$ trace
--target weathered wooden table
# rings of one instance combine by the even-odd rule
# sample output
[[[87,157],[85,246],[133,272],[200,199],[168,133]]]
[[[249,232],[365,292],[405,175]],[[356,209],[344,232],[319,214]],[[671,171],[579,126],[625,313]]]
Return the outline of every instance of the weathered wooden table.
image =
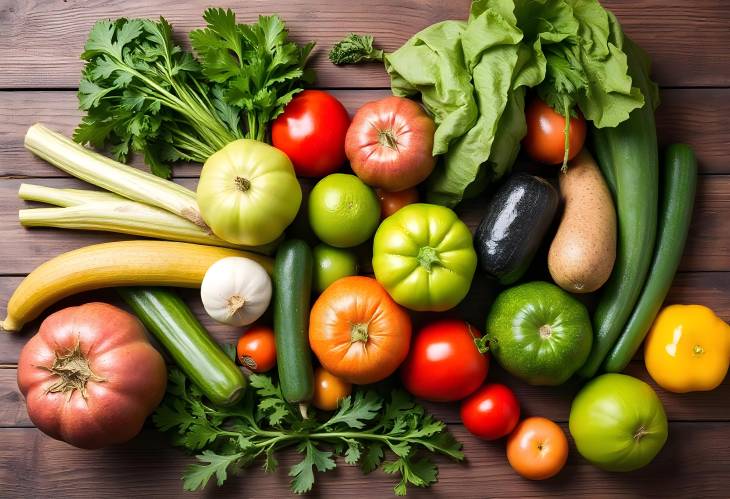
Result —
[[[88,0],[0,0],[0,311],[4,315],[7,299],[23,277],[40,263],[64,251],[122,236],[46,229],[24,230],[17,221],[19,183],[26,181],[57,187],[73,187],[82,185],[24,150],[22,138],[28,126],[40,120],[68,134],[79,120],[75,93],[81,66],[78,56],[93,21],[110,17],[167,17],[181,32],[202,25],[201,12],[211,1]],[[724,320],[730,320],[730,108],[730,4],[725,0],[604,0],[618,16],[627,31],[654,59],[654,77],[662,86],[662,105],[657,115],[661,144],[682,141],[693,145],[699,158],[701,174],[693,224],[685,254],[668,301],[710,305]],[[680,396],[658,390],[671,420],[669,441],[659,456],[648,468],[629,474],[607,474],[591,466],[572,449],[568,464],[558,477],[545,482],[530,482],[517,476],[506,462],[503,442],[483,442],[469,436],[460,424],[456,406],[429,406],[464,443],[468,463],[461,465],[441,460],[440,481],[429,491],[412,490],[409,494],[454,497],[603,496],[726,497],[730,495],[730,381],[713,392]],[[0,334],[0,497],[181,497],[180,474],[191,459],[169,445],[151,428],[126,445],[97,451],[82,451],[44,436],[31,425],[15,381],[18,352],[39,324],[36,320],[19,335]],[[316,40],[318,47],[314,61],[320,87],[330,89],[352,112],[362,103],[388,94],[388,81],[380,65],[337,69],[326,60],[326,50],[347,32],[372,33],[384,49],[393,50],[419,29],[442,19],[466,17],[470,0],[368,0],[254,0],[242,1],[220,0],[211,3],[234,8],[242,20],[252,21],[257,14],[281,13],[297,41]],[[313,493],[325,496],[383,496],[391,494],[392,479],[378,471],[365,479],[358,470],[343,464],[319,479]],[[553,390],[526,386],[493,369],[491,377],[504,380],[516,390],[525,414],[547,416],[565,425],[575,384]],[[211,485],[201,496],[287,496],[287,466],[293,460],[285,458],[279,471],[271,476],[255,467],[218,489]],[[237,331],[207,321],[193,291],[184,295],[220,341],[233,341]],[[175,180],[194,188],[199,166],[178,166]],[[482,325],[485,305],[474,298],[464,314]],[[65,301],[60,306],[91,299],[114,299],[105,291]],[[627,372],[647,381],[642,361],[635,360]],[[465,215],[473,225],[479,218],[478,209],[472,206]]]

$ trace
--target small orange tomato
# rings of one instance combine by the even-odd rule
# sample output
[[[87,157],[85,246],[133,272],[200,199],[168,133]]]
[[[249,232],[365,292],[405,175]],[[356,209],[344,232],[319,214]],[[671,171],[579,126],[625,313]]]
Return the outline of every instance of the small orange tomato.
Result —
[[[237,357],[240,363],[245,367],[256,373],[263,373],[268,371],[273,368],[276,363],[276,349],[273,329],[266,326],[252,326],[239,337],[237,344]]]
[[[322,367],[318,367],[314,374],[314,392],[312,400],[313,405],[320,410],[330,411],[337,409],[339,401],[351,394],[352,385],[330,373]]]
[[[538,98],[534,98],[526,107],[526,115],[527,133],[522,143],[527,153],[533,160],[547,164],[560,164],[564,161],[565,149],[565,118],[554,110],[547,104]],[[574,158],[582,148],[586,138],[586,121],[578,112],[578,116],[570,118],[569,129],[569,148],[568,160]]]
[[[401,191],[395,192],[387,191],[381,188],[376,188],[376,193],[380,202],[381,208],[381,218],[384,219],[393,214],[403,207],[410,204],[417,203],[419,199],[418,191],[413,187]]]
[[[566,463],[568,454],[568,442],[564,432],[557,424],[548,419],[540,417],[531,417],[520,422],[507,440],[507,457],[510,464],[516,472],[527,479],[536,480],[543,480],[551,477],[559,473]]]

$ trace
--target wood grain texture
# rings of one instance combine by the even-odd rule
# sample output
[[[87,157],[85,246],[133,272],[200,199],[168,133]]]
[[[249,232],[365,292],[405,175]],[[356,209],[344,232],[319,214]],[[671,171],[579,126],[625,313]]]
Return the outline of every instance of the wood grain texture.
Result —
[[[46,228],[24,229],[17,220],[17,210],[32,206],[17,197],[18,186],[26,180],[14,179],[0,180],[0,254],[5,256],[0,261],[0,275],[28,273],[41,263],[55,255],[84,246],[110,240],[121,240],[129,237],[112,233],[99,233]],[[693,221],[680,269],[686,271],[730,271],[730,232],[726,230],[726,222],[730,212],[730,175],[708,175],[700,177]],[[460,216],[474,232],[485,212],[486,196],[480,199],[467,202],[457,210]],[[26,182],[55,187],[91,188],[86,183],[71,178],[35,179]],[[180,183],[192,189],[197,185],[197,179],[179,179]],[[369,261],[363,261],[365,272],[370,268]],[[537,264],[542,261],[539,254]],[[546,242],[552,238],[548,234]]]
[[[730,89],[666,89],[661,92],[662,102],[657,112],[657,123],[661,147],[676,142],[689,143],[696,152],[701,173],[730,174],[730,164],[727,160],[727,152],[730,148],[730,98]],[[66,175],[58,169],[34,156],[23,148],[23,138],[29,126],[37,122],[43,122],[57,131],[70,135],[80,119],[81,113],[77,108],[76,92],[72,91],[14,91],[0,93],[0,156],[3,160],[0,164],[0,177],[16,176],[39,177],[61,177]],[[351,116],[363,103],[390,95],[389,90],[334,90],[333,94],[344,104]],[[200,166],[195,164],[182,164],[175,167],[174,172],[176,177],[193,177],[199,174]],[[132,164],[146,168],[138,157]]]
[[[123,3],[100,0],[66,2],[42,0],[4,0],[0,7],[0,59],[3,69],[0,73],[0,88],[23,88],[76,87],[82,66],[79,56],[89,30],[95,21],[100,18],[165,16],[175,27],[179,35],[204,24],[201,17],[204,8],[210,5],[209,0],[174,1],[129,0]],[[278,13],[286,20],[293,38],[300,42],[315,40],[318,45],[312,64],[318,75],[318,85],[326,87],[387,87],[389,82],[380,64],[336,69],[325,56],[334,43],[351,31],[373,34],[379,46],[388,51],[395,50],[420,29],[444,19],[466,19],[470,0],[441,1],[437,0],[373,0],[366,2],[355,0],[251,0],[247,2],[221,0],[214,2],[216,6],[234,8],[241,21],[251,22],[259,14]],[[730,84],[730,65],[721,56],[730,42],[730,11],[722,0],[693,0],[689,9],[687,2],[679,0],[604,0],[604,5],[613,10],[623,25],[626,32],[652,56],[655,79],[664,86],[721,86]]]
[[[506,497],[515,498],[576,497],[582,495],[605,498],[622,497],[689,497],[715,498],[726,497],[730,482],[730,447],[726,445],[730,423],[671,423],[669,431],[669,441],[654,461],[642,470],[623,474],[609,474],[590,465],[578,455],[571,440],[571,452],[565,469],[553,479],[537,482],[522,479],[511,470],[504,456],[503,442],[485,442],[472,437],[459,425],[450,428],[458,439],[464,443],[466,462],[461,464],[438,458],[439,482],[427,491],[410,489],[407,497],[456,497],[465,498]],[[289,497],[287,471],[299,458],[290,452],[282,453],[279,470],[268,475],[255,465],[219,488],[212,484],[202,492],[183,494],[180,477],[186,465],[194,461],[169,445],[161,435],[148,430],[126,445],[95,451],[82,451],[51,439],[32,428],[0,429],[0,482],[4,496],[13,498],[144,497],[167,498],[192,497]],[[340,460],[336,469],[318,477],[312,497],[392,497],[393,478],[378,471],[366,477]]]

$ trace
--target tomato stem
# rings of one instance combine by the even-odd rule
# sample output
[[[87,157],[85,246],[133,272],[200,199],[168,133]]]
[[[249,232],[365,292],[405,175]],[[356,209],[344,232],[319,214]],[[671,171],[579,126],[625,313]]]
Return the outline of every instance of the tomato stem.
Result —
[[[438,252],[433,248],[429,246],[420,247],[417,257],[416,257],[419,264],[423,267],[429,272],[431,271],[433,265],[437,264],[441,264],[441,261]]]
[[[351,343],[360,342],[366,343],[368,339],[368,333],[369,325],[366,323],[357,323],[351,325]]]
[[[392,129],[382,130],[378,129],[378,141],[381,146],[388,147],[397,151],[398,149],[398,142]]]
[[[251,184],[249,180],[245,178],[238,176],[236,176],[234,181],[235,181],[237,189],[241,191],[241,192],[245,192],[249,190],[251,186]]]
[[[92,369],[88,360],[81,350],[78,340],[73,349],[61,354],[56,352],[52,367],[38,366],[44,369],[59,377],[57,381],[46,389],[44,393],[66,393],[69,400],[75,390],[78,390],[85,400],[87,397],[86,386],[89,381],[100,382],[106,381],[106,379],[95,374]]]

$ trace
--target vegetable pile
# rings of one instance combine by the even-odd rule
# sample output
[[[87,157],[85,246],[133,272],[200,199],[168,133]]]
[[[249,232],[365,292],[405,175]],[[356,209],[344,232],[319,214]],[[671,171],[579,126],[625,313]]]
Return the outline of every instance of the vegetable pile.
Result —
[[[526,88],[536,88],[540,97],[563,117],[568,131],[568,118],[579,112],[597,128],[614,127],[628,118],[630,112],[645,105],[641,89],[632,85],[625,55],[622,50],[624,37],[616,18],[596,0],[549,0],[545,2],[477,0],[472,3],[468,21],[444,21],[431,26],[416,34],[401,48],[390,54],[372,50],[373,39],[352,34],[332,50],[329,57],[336,65],[382,59],[390,76],[393,94],[404,96],[419,95],[425,107],[436,121],[433,155],[444,155],[443,164],[429,181],[429,201],[452,206],[460,202],[465,194],[474,195],[482,190],[487,180],[496,181],[510,170],[526,132],[524,113]],[[565,154],[558,160],[565,166],[569,157],[569,133],[565,133]]]
[[[534,385],[560,385],[577,376],[582,384],[571,407],[569,429],[580,455],[608,472],[637,470],[652,461],[667,441],[667,415],[657,394],[648,384],[620,373],[644,343],[646,370],[661,388],[678,393],[716,388],[726,376],[730,357],[730,327],[704,306],[672,306],[660,310],[678,266],[690,224],[697,177],[696,159],[688,145],[671,145],[660,168],[654,112],[659,100],[646,55],[624,35],[616,18],[595,0],[474,0],[467,21],[442,21],[416,34],[394,53],[384,54],[369,35],[350,35],[329,53],[335,64],[383,61],[395,95],[365,104],[353,115],[329,92],[303,88],[314,76],[305,66],[314,44],[296,45],[277,16],[260,16],[254,24],[238,24],[232,10],[206,9],[206,27],[190,32],[191,53],[174,44],[172,28],[164,18],[101,20],[91,30],[82,57],[86,62],[77,97],[85,115],[71,140],[39,123],[28,128],[25,148],[66,172],[104,191],[20,185],[19,197],[57,206],[20,210],[21,225],[115,232],[149,238],[93,245],[56,256],[32,271],[11,295],[2,329],[17,332],[57,301],[84,291],[113,287],[134,316],[112,305],[95,303],[64,309],[47,317],[21,354],[17,378],[34,424],[48,435],[82,448],[96,448],[133,439],[153,411],[155,426],[198,460],[185,471],[183,488],[198,491],[213,479],[219,485],[258,461],[270,473],[284,448],[302,455],[289,471],[293,493],[310,492],[317,473],[334,469],[339,458],[367,474],[377,469],[397,476],[395,495],[438,481],[433,454],[463,461],[462,445],[412,397],[436,403],[457,403],[463,425],[479,439],[506,439],[505,459],[520,476],[541,481],[559,474],[569,455],[568,439],[560,425],[538,415],[521,419],[520,401],[509,387],[490,380],[495,363],[518,381]],[[197,288],[208,319],[240,329],[237,343],[223,348],[173,288]],[[172,163],[182,160],[203,163],[195,192],[169,180]],[[480,197],[481,221],[468,226],[454,207],[467,197]],[[491,303],[473,303],[472,283],[480,273],[497,298]],[[461,304],[468,302],[481,314],[481,329],[463,320]],[[523,145],[523,159],[544,166],[509,173]],[[152,174],[122,163],[141,152]],[[166,372],[160,352],[146,339],[145,328],[172,362]],[[594,293],[597,307],[588,307],[574,295]],[[108,151],[117,161],[86,148],[87,144]],[[498,183],[488,196],[481,193],[488,182]]]

